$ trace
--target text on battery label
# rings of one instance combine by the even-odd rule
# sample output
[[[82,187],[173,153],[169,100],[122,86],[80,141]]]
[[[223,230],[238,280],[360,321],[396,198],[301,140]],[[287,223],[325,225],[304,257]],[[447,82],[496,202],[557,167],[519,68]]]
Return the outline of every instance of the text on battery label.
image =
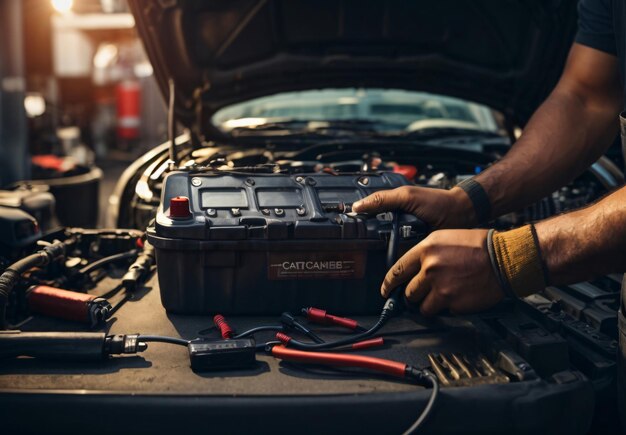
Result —
[[[273,267],[281,266],[283,270],[287,271],[292,270],[340,270],[344,269],[349,265],[355,263],[352,261],[301,261],[292,262],[286,261],[281,264],[271,265]]]
[[[361,252],[347,252],[337,253],[321,252],[299,253],[270,253],[268,260],[268,279],[320,279],[324,278],[345,279],[357,279],[362,278],[365,264],[365,254]]]

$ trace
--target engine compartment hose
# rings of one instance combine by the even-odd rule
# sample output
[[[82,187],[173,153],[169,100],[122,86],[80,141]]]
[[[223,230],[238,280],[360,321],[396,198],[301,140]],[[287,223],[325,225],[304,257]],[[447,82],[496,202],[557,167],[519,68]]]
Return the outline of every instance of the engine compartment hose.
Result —
[[[46,266],[51,262],[65,255],[66,244],[64,242],[56,241],[47,245],[37,252],[17,261],[8,267],[0,276],[0,329],[7,329],[6,312],[6,307],[8,303],[9,297],[15,286],[19,281],[23,273],[34,267]]]

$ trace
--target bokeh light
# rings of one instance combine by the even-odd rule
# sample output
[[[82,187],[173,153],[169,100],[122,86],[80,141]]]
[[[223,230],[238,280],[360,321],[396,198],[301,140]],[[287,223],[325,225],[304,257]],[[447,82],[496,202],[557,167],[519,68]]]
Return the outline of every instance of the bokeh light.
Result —
[[[71,11],[73,4],[73,0],[51,0],[52,5],[55,10],[61,13],[66,13]]]

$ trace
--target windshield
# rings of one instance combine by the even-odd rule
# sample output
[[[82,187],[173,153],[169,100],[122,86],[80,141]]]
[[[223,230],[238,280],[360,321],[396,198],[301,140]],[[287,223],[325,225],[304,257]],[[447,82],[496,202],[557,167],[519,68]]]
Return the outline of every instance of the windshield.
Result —
[[[377,89],[350,88],[346,89],[331,89],[281,93],[236,104],[219,110],[213,117],[213,122],[224,131],[230,131],[236,128],[253,128],[278,122],[297,121],[357,122],[371,124],[372,129],[383,132],[409,132],[435,128],[472,130],[496,133],[500,131],[497,113],[485,106],[455,98],[421,92],[387,89]]]

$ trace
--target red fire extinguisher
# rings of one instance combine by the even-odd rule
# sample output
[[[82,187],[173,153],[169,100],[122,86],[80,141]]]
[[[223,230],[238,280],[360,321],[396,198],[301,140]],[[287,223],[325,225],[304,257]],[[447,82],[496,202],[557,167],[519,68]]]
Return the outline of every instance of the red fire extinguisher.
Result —
[[[117,134],[120,139],[125,139],[130,140],[139,138],[140,132],[140,111],[141,91],[139,82],[135,80],[126,80],[119,83],[116,88],[117,106]]]

